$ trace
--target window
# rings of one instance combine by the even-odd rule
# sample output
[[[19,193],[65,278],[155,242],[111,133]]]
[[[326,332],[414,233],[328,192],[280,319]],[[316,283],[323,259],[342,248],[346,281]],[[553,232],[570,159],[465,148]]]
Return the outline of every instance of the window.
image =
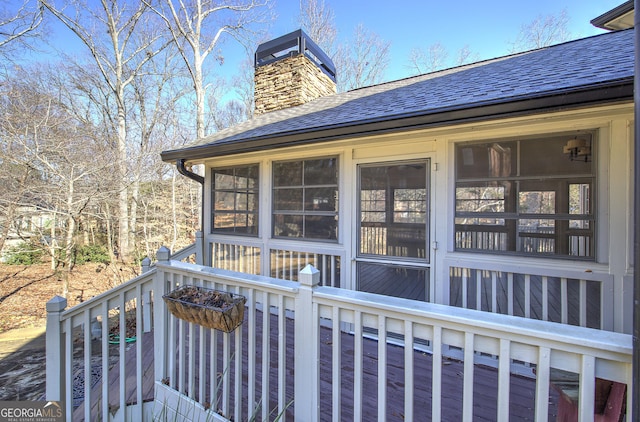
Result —
[[[359,255],[373,255],[428,260],[426,245],[427,241],[427,214],[428,206],[427,183],[427,161],[392,164],[379,164],[368,166],[361,166],[359,171],[360,213],[360,228]]]
[[[595,259],[594,224],[594,187],[596,183],[592,134],[582,134],[556,135],[533,139],[513,140],[457,145],[455,151],[456,169],[455,208],[455,246],[457,250],[466,250],[527,255]]]
[[[212,169],[212,232],[217,233],[239,234],[257,236],[258,232],[259,192],[259,165],[252,165],[228,168]]]
[[[273,237],[281,237],[324,240],[337,241],[338,205],[338,161],[337,157],[324,158],[299,161],[276,162],[273,166]]]

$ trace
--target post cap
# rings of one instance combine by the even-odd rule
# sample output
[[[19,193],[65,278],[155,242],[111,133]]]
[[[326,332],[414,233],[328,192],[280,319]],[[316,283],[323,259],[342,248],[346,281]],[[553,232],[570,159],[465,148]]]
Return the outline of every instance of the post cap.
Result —
[[[46,311],[49,312],[59,312],[63,310],[67,307],[67,299],[63,298],[63,297],[56,295],[46,303]]]

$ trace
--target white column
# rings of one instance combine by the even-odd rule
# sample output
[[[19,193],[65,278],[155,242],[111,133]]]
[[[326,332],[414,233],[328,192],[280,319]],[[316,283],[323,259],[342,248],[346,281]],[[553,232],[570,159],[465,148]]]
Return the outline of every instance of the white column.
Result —
[[[47,316],[46,327],[46,401],[60,401],[64,399],[65,393],[65,376],[64,355],[65,351],[63,333],[61,327],[60,316],[67,306],[67,300],[61,296],[56,296],[46,303]]]
[[[167,248],[163,246],[158,249],[156,254],[157,264],[157,269],[153,286],[153,301],[154,321],[153,325],[154,329],[154,374],[156,382],[161,382],[166,376],[166,356],[167,350],[171,350],[167,344],[167,332],[168,328],[167,323],[168,319],[166,306],[162,297],[166,292],[166,287],[165,272],[162,267],[162,264],[168,264],[170,259],[171,251]]]
[[[307,265],[304,269],[299,272],[299,281],[300,285],[295,304],[295,370],[295,385],[294,394],[295,420],[313,422],[319,420],[319,343],[317,313],[313,301],[313,289],[318,286],[320,279],[320,272],[311,265]]]
[[[196,231],[195,236],[196,264],[201,265],[205,265],[205,254],[203,236],[203,231]],[[210,263],[207,265],[211,265]]]

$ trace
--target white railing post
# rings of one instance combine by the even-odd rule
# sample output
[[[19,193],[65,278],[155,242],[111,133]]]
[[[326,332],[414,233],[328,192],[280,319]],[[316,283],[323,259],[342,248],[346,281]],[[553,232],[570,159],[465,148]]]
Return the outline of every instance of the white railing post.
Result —
[[[149,271],[150,270],[151,262],[151,261],[149,257],[145,257],[141,262],[141,270],[143,274]]]
[[[46,327],[46,401],[60,401],[64,399],[65,395],[65,352],[64,341],[60,319],[61,314],[65,309],[67,305],[67,300],[59,296],[56,296],[46,303],[47,316]]]
[[[166,343],[167,339],[168,322],[166,305],[161,297],[165,294],[166,287],[165,272],[158,265],[153,285],[154,337],[154,366],[155,382],[161,382],[166,376],[166,354],[168,347]],[[168,263],[172,252],[167,248],[161,245],[156,254],[157,264]]]
[[[307,265],[298,275],[300,285],[295,302],[295,328],[294,332],[295,338],[295,367],[294,371],[295,377],[294,398],[295,420],[312,422],[319,420],[319,353],[318,322],[316,316],[316,310],[313,304],[313,290],[320,282],[320,272],[311,265]]]
[[[196,231],[195,236],[196,264],[201,265],[205,265],[204,262],[204,256],[205,258],[204,249],[203,232],[201,231]]]

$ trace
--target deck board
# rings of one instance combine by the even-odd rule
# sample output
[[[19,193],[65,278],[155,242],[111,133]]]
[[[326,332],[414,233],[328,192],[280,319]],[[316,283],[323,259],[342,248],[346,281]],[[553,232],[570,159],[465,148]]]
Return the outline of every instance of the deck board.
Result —
[[[384,417],[388,421],[404,421],[404,348],[390,343],[386,346],[387,362],[387,406]],[[444,358],[442,370],[442,421],[462,420],[463,363],[456,360]],[[474,420],[491,421],[496,419],[497,409],[497,372],[495,368],[476,364],[474,370]],[[432,401],[432,355],[419,350],[414,350],[414,416],[419,419],[430,420]],[[372,421],[377,420],[378,391],[377,386],[378,358],[378,345],[376,340],[366,338],[362,340],[364,349],[362,386],[363,396],[363,420]],[[354,370],[354,335],[343,331],[340,336],[341,346],[341,420],[353,420]],[[331,371],[332,365],[331,332],[330,328],[320,328],[320,394],[321,420],[331,420],[332,404],[331,396],[332,376]],[[510,415],[512,420],[529,420],[533,419],[535,379],[512,375],[510,387],[511,403]],[[149,333],[143,336],[143,401],[153,400],[153,334]],[[127,377],[127,404],[137,403],[134,379],[136,349],[135,345],[125,352]],[[273,315],[271,321],[270,346],[269,381],[272,386],[277,386],[277,319]],[[115,364],[109,373],[109,402],[113,410],[118,409],[119,389],[119,366]],[[259,328],[256,333],[256,378],[259,384],[262,374],[262,334]],[[286,323],[287,357],[293,357],[293,322],[288,318]],[[246,372],[248,358],[247,335],[248,330],[242,329],[242,366]],[[92,388],[92,420],[96,414],[98,395],[102,389],[100,381]],[[551,388],[550,395],[550,420],[556,413],[557,393]],[[289,380],[293,380],[293,358],[286,360],[286,370]],[[74,420],[84,420],[84,410],[81,404],[74,413]],[[243,404],[247,401],[248,388],[246,375],[243,379]],[[271,388],[270,409],[276,406],[275,388]],[[292,420],[296,402],[286,412],[287,420]],[[287,397],[293,397],[293,382],[288,382]],[[218,369],[222,365],[220,349],[218,355]],[[256,311],[255,320],[262,320],[262,314]],[[243,420],[249,418],[244,404]],[[261,391],[258,385],[255,391],[259,399]],[[209,343],[209,335],[206,329],[205,341]],[[198,337],[200,330],[194,330]]]

